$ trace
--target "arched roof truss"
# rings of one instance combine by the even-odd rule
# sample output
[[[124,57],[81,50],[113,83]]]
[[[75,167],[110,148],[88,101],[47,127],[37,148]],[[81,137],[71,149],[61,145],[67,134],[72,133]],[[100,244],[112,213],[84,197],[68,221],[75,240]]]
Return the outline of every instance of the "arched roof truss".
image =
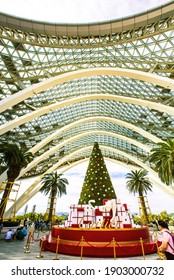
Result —
[[[92,146],[96,140],[102,148],[103,155],[108,159],[137,168],[143,167],[151,173],[154,173],[154,166],[149,164],[148,157],[150,151],[156,143],[174,137],[174,58],[173,54],[174,46],[174,4],[171,2],[167,4],[134,16],[113,21],[89,24],[77,25],[51,24],[32,21],[0,13],[0,66],[1,70],[0,89],[0,131],[1,139],[11,143],[15,141],[26,151],[32,151],[34,155],[33,162],[21,173],[20,177],[41,176],[46,172],[53,170],[57,167],[66,168],[89,158],[91,151],[87,146]],[[166,190],[173,196],[173,186]],[[167,189],[162,183],[157,183],[160,188]],[[5,167],[1,164],[0,168],[1,174]]]

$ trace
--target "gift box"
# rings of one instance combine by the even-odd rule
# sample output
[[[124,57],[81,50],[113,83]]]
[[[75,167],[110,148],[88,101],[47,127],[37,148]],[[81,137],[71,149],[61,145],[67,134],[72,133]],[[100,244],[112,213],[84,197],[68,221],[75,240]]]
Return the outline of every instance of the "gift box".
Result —
[[[129,217],[122,217],[123,224],[124,223],[130,223],[130,221]]]
[[[84,215],[89,215],[94,216],[95,214],[95,209],[91,209],[90,207],[85,207],[84,210]]]
[[[123,205],[125,209],[125,211],[129,211],[128,210],[127,204],[123,204]]]
[[[78,224],[83,222],[83,217],[72,217],[72,219],[71,223],[74,224]]]
[[[72,210],[73,211],[77,209],[78,207],[79,206],[74,204],[70,206],[70,212]]]
[[[123,228],[123,224],[122,221],[117,221],[116,225],[117,223],[117,228]]]
[[[92,221],[87,220],[83,220],[83,224],[87,225],[92,224]]]
[[[71,227],[72,221],[65,221],[65,227]]]
[[[83,217],[78,217],[74,216],[71,218],[71,222],[74,223],[79,223],[79,222],[82,218]]]
[[[72,217],[81,218],[85,215],[84,214],[83,211],[79,211],[75,210],[74,212],[73,210]]]
[[[120,214],[124,217],[128,217],[129,219],[129,215],[128,212],[123,212]]]
[[[117,212],[119,216],[120,214],[122,217],[123,213],[125,213],[125,207],[123,205],[119,205],[117,208]]]
[[[96,224],[99,223],[97,224],[102,223],[103,219],[103,216],[96,216],[95,221]]]
[[[132,225],[130,224],[123,224],[123,228],[132,228]]]
[[[95,216],[93,215],[89,215],[87,214],[83,216],[83,220],[86,221],[94,221]]]
[[[128,217],[123,217],[122,222],[123,220],[123,226],[126,225],[131,225],[131,221],[129,217],[127,216]]]
[[[77,207],[77,212],[84,212],[84,207]]]
[[[116,216],[116,221],[122,221],[123,219],[123,217],[121,216]]]
[[[95,208],[95,216],[102,216],[102,212],[97,208],[96,210]]]
[[[107,212],[109,211],[106,211],[102,212],[103,217],[112,217],[112,211]]]
[[[116,200],[117,205],[120,205],[121,204],[121,200],[119,199]]]
[[[71,224],[71,227],[75,228],[79,228],[79,224]]]

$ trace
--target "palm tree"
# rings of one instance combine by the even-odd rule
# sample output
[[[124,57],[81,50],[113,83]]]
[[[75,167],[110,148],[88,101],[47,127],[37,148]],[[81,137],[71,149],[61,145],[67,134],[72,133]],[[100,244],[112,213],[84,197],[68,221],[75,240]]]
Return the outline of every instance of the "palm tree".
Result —
[[[153,148],[149,157],[149,162],[154,163],[155,165],[155,170],[156,170],[161,181],[167,185],[172,185],[172,184],[174,181],[174,139],[170,139],[168,138],[166,142],[161,142],[157,143],[157,147]]]
[[[40,190],[40,192],[45,193],[43,194],[47,195],[50,193],[51,200],[50,201],[50,205],[48,217],[48,221],[52,221],[53,210],[54,204],[54,200],[57,196],[61,197],[64,194],[66,194],[66,185],[68,185],[69,184],[67,179],[65,178],[61,178],[62,174],[57,174],[57,172],[53,173],[47,174],[45,174],[42,180],[42,186]]]
[[[15,180],[19,175],[22,168],[26,167],[33,157],[32,153],[30,152],[25,152],[20,148],[19,148],[17,144],[14,144],[3,142],[0,145],[0,151],[1,157],[0,162],[4,164],[6,164],[5,165],[7,169],[7,182],[1,199],[0,206],[0,220],[3,220],[3,215],[4,215],[7,204],[8,199]]]
[[[131,193],[138,193],[140,201],[140,203],[142,211],[142,215],[146,224],[148,222],[148,218],[147,209],[145,203],[144,197],[144,193],[147,194],[147,191],[152,191],[152,185],[150,181],[146,178],[147,174],[147,171],[143,169],[142,170],[138,170],[132,171],[126,175],[126,179],[128,179],[128,181],[126,183],[126,187],[129,191]]]

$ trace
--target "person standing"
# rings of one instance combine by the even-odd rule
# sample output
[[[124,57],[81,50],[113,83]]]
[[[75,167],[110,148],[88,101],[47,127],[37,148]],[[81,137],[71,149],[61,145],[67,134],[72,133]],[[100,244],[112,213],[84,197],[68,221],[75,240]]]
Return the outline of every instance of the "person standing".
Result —
[[[27,229],[28,223],[28,221],[25,217],[24,222],[24,224],[23,224],[26,229]]]
[[[1,231],[3,227],[3,224],[0,220],[0,234],[1,232]]]
[[[159,248],[158,247],[159,252],[161,252],[165,254],[167,260],[174,260],[174,244],[172,236],[172,234],[169,230],[168,225],[165,221],[159,220],[158,223],[158,228],[160,229],[162,236],[162,242]]]

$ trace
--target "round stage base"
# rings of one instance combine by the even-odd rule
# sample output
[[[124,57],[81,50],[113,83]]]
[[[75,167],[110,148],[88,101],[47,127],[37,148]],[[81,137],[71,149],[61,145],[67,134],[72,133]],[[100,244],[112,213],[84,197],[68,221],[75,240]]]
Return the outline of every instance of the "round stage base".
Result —
[[[150,238],[148,227],[134,228],[103,229],[103,228],[88,229],[80,228],[65,228],[54,226],[50,234],[45,237],[42,244],[42,250],[47,251],[58,252],[59,254],[63,254],[75,256],[98,257],[105,257],[107,258],[139,256],[143,256],[157,252],[157,245]]]

